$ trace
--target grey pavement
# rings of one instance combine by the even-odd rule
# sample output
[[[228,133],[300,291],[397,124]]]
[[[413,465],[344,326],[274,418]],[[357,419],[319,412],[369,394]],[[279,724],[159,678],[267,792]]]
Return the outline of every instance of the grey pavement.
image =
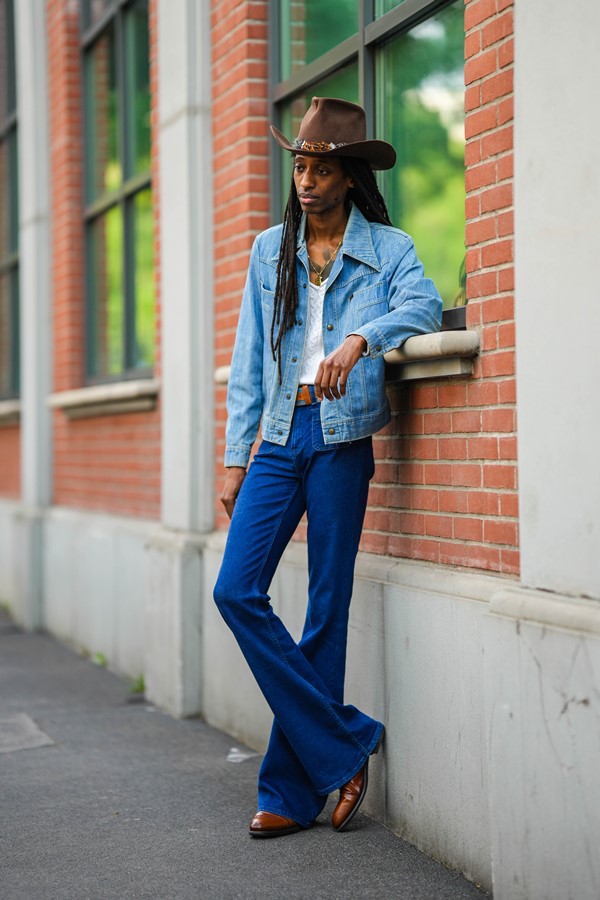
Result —
[[[84,900],[88,898],[158,898],[162,900],[252,898],[401,898],[405,900],[470,900],[487,896],[459,875],[417,851],[381,825],[359,813],[347,831],[337,835],[327,823],[332,801],[313,829],[275,840],[250,839],[246,827],[255,809],[257,772],[261,760],[255,753],[237,764],[227,759],[236,740],[196,719],[176,721],[145,702],[133,703],[125,681],[77,655],[47,635],[23,633],[0,614],[0,899],[10,900]]]

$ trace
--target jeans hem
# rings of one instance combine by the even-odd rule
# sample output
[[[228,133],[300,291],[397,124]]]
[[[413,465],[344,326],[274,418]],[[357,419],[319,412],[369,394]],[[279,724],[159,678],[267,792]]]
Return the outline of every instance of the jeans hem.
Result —
[[[369,758],[372,754],[383,732],[384,726],[382,723],[378,723],[375,733],[369,744],[369,749],[363,754],[359,763],[353,770],[334,782],[331,786],[322,790],[316,789],[318,794],[325,796],[340,788],[354,777],[366,763]]]

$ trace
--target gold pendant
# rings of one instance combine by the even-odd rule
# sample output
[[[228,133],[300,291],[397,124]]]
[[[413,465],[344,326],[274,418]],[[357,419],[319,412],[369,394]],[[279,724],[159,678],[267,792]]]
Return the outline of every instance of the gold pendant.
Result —
[[[316,283],[319,288],[322,284],[322,278],[321,274],[318,274]]]

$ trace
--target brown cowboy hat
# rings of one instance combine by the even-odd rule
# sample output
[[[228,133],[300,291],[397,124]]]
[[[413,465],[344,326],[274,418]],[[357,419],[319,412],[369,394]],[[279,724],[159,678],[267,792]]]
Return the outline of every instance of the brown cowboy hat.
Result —
[[[358,105],[341,99],[313,97],[312,102],[301,123],[299,133],[295,141],[291,142],[278,129],[271,125],[271,131],[275,139],[281,147],[293,153],[316,156],[335,156],[354,157],[367,160],[373,169],[382,170],[393,168],[396,161],[396,153],[391,144],[378,140],[366,140],[366,117],[364,109]]]

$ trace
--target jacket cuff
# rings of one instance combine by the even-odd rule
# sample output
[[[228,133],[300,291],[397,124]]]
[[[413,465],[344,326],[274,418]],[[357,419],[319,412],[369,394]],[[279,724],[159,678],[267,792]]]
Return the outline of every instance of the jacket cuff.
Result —
[[[247,448],[234,447],[232,448],[226,448],[224,458],[224,464],[226,468],[234,466],[246,469],[248,465],[250,456],[251,448]]]
[[[374,359],[381,356],[392,348],[388,347],[385,338],[378,332],[376,328],[371,325],[367,325],[356,330],[354,333],[360,335],[367,341],[368,351],[368,356]]]

